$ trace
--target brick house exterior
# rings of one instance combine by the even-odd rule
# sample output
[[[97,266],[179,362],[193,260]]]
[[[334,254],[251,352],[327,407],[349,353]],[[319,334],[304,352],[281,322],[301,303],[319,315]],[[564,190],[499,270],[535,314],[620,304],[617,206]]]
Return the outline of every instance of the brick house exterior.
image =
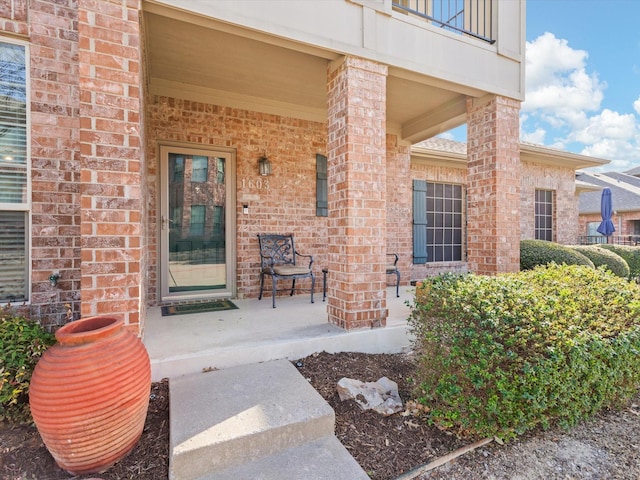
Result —
[[[526,143],[522,143],[520,147],[521,165],[521,174],[519,179],[520,239],[534,239],[539,237],[536,231],[536,191],[552,192],[553,203],[552,218],[552,241],[564,244],[575,244],[580,232],[578,217],[579,197],[582,191],[575,179],[577,169],[600,166],[608,162],[604,160],[565,152],[554,149]],[[434,138],[415,145],[412,150],[411,178],[422,178],[435,182],[467,186],[467,144],[440,138]],[[467,261],[450,261],[411,265],[411,278],[415,280],[436,274],[450,271],[461,272],[473,271]]]
[[[327,320],[346,329],[386,325],[386,253],[398,252],[403,284],[443,270],[462,269],[487,274],[519,270],[519,239],[533,236],[531,191],[553,191],[553,217],[567,223],[576,210],[573,173],[587,158],[523,147],[519,141],[519,107],[523,97],[524,1],[486,0],[481,17],[492,18],[491,31],[450,31],[391,0],[336,0],[329,2],[192,2],[185,0],[11,0],[0,5],[0,49],[24,54],[24,89],[28,94],[23,194],[16,207],[0,200],[0,213],[19,210],[27,220],[11,220],[26,230],[25,307],[52,327],[78,317],[108,313],[120,315],[131,330],[143,335],[146,309],[168,302],[227,297],[255,298],[259,290],[257,234],[263,232],[294,232],[298,250],[314,254],[316,274],[328,267]],[[464,205],[464,239],[456,243],[462,260],[416,263],[415,180],[429,184],[458,185],[455,203]],[[426,155],[413,145],[466,122],[468,139],[464,161],[446,152]],[[205,271],[221,282],[204,291],[177,288],[180,278],[210,248],[224,260]],[[188,194],[184,179],[194,175],[196,159],[211,186],[193,180]],[[258,158],[265,156],[271,161],[271,176],[258,173]],[[222,223],[216,242],[198,231]],[[200,239],[197,249],[191,240],[176,237],[177,226]],[[576,228],[553,230],[558,242]],[[318,156],[326,158],[326,172],[319,172]],[[204,199],[208,191],[217,209],[211,210]],[[320,198],[318,185],[325,181],[326,197]],[[179,205],[171,203],[176,191],[182,191]],[[431,55],[432,51],[449,51],[450,55]],[[326,205],[327,215],[319,214],[320,205]]]
[[[580,194],[579,209],[579,226],[578,243],[599,243],[608,241],[596,231],[602,220],[600,211],[601,195],[604,188],[610,188],[613,207],[612,221],[616,229],[613,235],[609,238],[609,242],[621,244],[636,245],[640,243],[640,187],[639,168],[623,172],[607,172],[597,173],[581,172],[577,175],[576,179],[579,184],[584,185],[584,191]]]

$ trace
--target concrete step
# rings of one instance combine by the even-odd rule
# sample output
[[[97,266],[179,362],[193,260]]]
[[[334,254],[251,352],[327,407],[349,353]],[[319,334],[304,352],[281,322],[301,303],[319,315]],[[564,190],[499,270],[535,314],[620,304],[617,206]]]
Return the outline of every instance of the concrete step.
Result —
[[[278,452],[270,456],[223,471],[204,476],[200,480],[335,480],[339,479],[352,480],[366,480],[370,478],[358,464],[334,435],[305,443],[299,446]]]
[[[273,468],[290,468],[299,460],[298,468],[305,468],[305,458],[311,459],[308,452],[295,461],[296,450],[334,435],[335,416],[333,410],[288,360],[278,360],[259,364],[243,365],[211,372],[194,374],[170,379],[170,480],[192,480],[210,478],[217,473],[242,466],[246,468],[266,462],[261,468],[267,468],[269,461],[267,457],[274,456]],[[322,448],[309,447],[319,459],[338,448],[330,441]],[[276,459],[280,454],[286,456],[278,463]],[[294,478],[282,473],[281,479]],[[310,461],[309,468],[314,468]]]

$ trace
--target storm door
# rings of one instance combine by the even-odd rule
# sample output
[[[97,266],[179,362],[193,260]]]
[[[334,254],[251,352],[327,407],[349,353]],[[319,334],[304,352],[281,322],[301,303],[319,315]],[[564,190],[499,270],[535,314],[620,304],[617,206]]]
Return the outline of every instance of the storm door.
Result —
[[[235,154],[227,150],[192,148],[173,146],[161,146],[161,179],[160,246],[161,296],[163,301],[185,299],[226,298],[235,297]]]

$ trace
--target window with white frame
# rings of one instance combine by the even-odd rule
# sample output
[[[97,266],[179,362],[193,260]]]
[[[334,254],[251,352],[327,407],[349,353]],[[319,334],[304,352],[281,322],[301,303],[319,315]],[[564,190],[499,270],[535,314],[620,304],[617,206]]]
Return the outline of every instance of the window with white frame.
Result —
[[[414,180],[413,205],[413,223],[414,263],[449,262],[463,260],[464,211],[463,204],[463,186],[458,184],[439,183]]]
[[[551,190],[547,190],[535,189],[535,239],[541,240],[554,241],[554,192]]]
[[[29,212],[30,208],[29,189],[28,127],[27,46],[18,42],[13,43],[8,40],[0,40],[0,303],[29,300]]]
[[[193,156],[192,161],[192,175],[191,182],[206,182],[208,178],[208,156]]]

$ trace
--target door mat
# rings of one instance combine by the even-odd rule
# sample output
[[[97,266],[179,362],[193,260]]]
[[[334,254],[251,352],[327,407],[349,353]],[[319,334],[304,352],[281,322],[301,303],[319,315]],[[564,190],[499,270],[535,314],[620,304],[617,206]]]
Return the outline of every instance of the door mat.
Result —
[[[200,313],[218,311],[230,310],[239,308],[234,303],[229,300],[223,299],[225,300],[217,300],[208,302],[185,304],[166,306],[162,306],[162,316],[168,316],[186,314]]]

